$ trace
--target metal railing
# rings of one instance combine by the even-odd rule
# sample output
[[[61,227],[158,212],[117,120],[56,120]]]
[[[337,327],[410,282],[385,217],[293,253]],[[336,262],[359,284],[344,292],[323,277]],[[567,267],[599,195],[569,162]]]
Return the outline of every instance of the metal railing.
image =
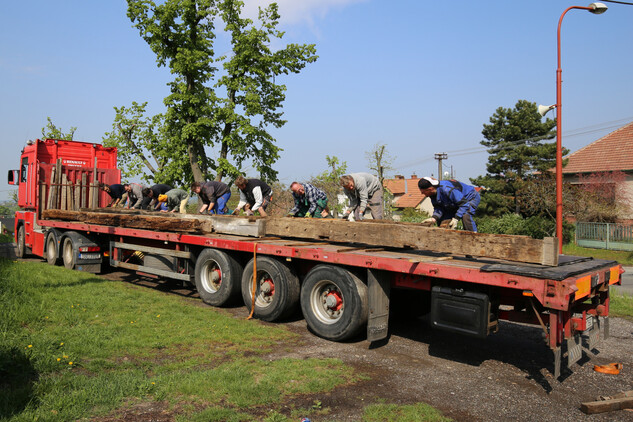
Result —
[[[578,222],[576,225],[576,245],[584,247],[615,250],[633,251],[633,225],[629,224],[605,223],[598,223]]]

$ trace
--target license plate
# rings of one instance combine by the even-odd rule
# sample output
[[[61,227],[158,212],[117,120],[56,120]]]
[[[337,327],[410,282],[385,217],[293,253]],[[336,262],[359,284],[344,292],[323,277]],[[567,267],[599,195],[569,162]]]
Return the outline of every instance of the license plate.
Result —
[[[78,256],[79,259],[84,259],[89,260],[100,259],[101,257],[102,256],[98,253],[82,253],[78,254]]]
[[[586,321],[586,331],[590,330],[593,328],[594,324],[594,317],[592,316],[587,316]]]

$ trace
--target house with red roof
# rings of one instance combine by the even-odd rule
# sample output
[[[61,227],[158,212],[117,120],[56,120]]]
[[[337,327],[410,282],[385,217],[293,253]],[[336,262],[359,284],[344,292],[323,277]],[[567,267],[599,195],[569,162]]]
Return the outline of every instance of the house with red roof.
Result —
[[[591,174],[605,172],[623,172],[625,177],[623,189],[618,190],[619,197],[614,199],[629,203],[629,210],[627,214],[619,217],[623,220],[633,220],[633,121],[571,154],[566,157],[568,161],[563,170],[563,176],[564,180],[574,184],[581,183],[583,178]]]
[[[392,202],[392,206],[401,210],[407,208],[414,208],[420,211],[423,211],[432,216],[433,211],[433,207],[429,198],[423,197],[418,188],[418,180],[420,179],[417,175],[413,174],[409,179],[405,179],[405,177],[401,175],[396,175],[394,179],[383,179],[383,186],[391,192],[394,197]],[[393,219],[397,219],[397,214]]]

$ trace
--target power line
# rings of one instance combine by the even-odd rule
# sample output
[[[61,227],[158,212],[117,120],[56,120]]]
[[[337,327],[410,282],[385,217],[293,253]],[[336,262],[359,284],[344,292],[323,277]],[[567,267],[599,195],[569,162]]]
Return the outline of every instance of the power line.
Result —
[[[633,5],[633,3],[620,1],[612,0],[603,0],[601,1],[612,3],[614,3],[626,5]]]
[[[630,122],[633,118],[633,116],[626,118],[620,119],[571,130],[562,134],[564,138],[568,138],[587,134],[621,127],[623,122]],[[451,156],[460,156],[484,152],[491,148],[483,146],[477,146],[458,150],[446,151]],[[496,152],[511,149],[530,141],[539,140],[545,140],[541,135],[537,137],[527,138],[508,142],[502,147],[495,148]],[[421,164],[434,160],[434,156],[431,155],[420,159],[403,163],[394,167],[399,169]]]

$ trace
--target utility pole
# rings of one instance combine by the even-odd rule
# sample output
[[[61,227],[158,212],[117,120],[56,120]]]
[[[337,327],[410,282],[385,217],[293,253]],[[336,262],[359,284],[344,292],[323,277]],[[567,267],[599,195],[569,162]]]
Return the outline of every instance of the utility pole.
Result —
[[[434,156],[435,159],[438,160],[438,180],[442,180],[443,175],[442,168],[442,160],[444,160],[448,158],[448,157],[447,153],[436,153]]]

